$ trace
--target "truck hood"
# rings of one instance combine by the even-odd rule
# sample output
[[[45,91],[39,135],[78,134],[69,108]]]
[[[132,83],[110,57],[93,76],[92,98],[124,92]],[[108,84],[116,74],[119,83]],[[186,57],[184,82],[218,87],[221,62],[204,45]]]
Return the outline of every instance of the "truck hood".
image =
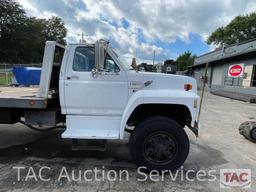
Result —
[[[164,89],[179,90],[183,90],[184,92],[184,85],[187,84],[192,84],[192,90],[190,91],[197,93],[197,86],[196,81],[194,78],[186,76],[181,75],[169,74],[157,73],[147,72],[143,72],[129,71],[128,74],[128,81],[131,83],[142,83],[145,90],[146,89]]]

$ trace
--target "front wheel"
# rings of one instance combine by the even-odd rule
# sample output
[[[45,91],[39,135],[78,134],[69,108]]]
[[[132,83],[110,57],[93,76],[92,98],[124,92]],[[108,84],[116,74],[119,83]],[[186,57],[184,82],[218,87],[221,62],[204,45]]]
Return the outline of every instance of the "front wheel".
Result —
[[[189,141],[188,137],[186,133],[180,125],[175,121],[171,119],[166,117],[157,116],[148,118],[141,123],[137,125],[130,138],[130,151],[133,161],[139,166],[145,166],[147,171],[155,170],[159,171],[164,170],[175,170],[179,168],[185,161],[188,155],[189,151]]]

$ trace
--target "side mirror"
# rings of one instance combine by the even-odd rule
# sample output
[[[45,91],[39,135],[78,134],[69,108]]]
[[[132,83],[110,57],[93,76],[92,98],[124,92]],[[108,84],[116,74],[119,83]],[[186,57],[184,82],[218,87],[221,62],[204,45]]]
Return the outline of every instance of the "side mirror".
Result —
[[[95,43],[95,66],[97,70],[98,68],[98,71],[102,71],[104,67],[104,63],[106,50],[108,45],[108,42],[107,42],[103,40],[100,40]]]

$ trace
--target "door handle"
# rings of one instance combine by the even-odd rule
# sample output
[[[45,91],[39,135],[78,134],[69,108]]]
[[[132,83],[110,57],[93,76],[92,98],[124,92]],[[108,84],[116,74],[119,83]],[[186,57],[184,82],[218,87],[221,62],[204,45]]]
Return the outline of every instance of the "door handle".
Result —
[[[75,79],[79,79],[79,77],[77,76],[67,76],[66,79],[68,80]]]

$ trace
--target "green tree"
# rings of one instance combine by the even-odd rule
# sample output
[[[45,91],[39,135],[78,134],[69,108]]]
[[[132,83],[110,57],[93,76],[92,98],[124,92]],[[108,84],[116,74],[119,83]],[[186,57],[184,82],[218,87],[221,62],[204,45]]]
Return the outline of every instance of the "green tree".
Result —
[[[44,31],[45,36],[47,40],[54,40],[62,44],[64,44],[66,43],[64,39],[65,38],[67,33],[67,28],[66,30],[65,25],[61,18],[53,16],[51,19],[47,20],[44,21],[45,26]]]
[[[45,42],[45,41],[50,40],[58,41],[60,43],[65,44],[64,36],[66,36],[67,30],[65,27],[64,23],[61,19],[57,17],[53,17],[49,19],[38,19],[34,17],[26,17],[25,12],[17,2],[13,0],[1,0],[0,9],[0,62],[17,63],[22,63],[41,62],[42,60]]]
[[[11,32],[16,30],[16,27],[21,25],[24,23],[26,16],[25,17],[25,12],[18,3],[12,0],[1,0],[0,7],[0,37],[6,36]]]
[[[44,49],[45,42],[48,40],[52,41],[56,41],[62,44],[66,43],[64,39],[66,36],[67,31],[64,25],[64,23],[61,19],[57,17],[53,17],[47,20],[45,19],[39,19],[32,17],[34,18],[28,18],[26,22],[26,25],[23,26],[21,30],[24,35],[21,37],[20,42],[22,42],[20,46],[21,49],[19,50],[22,56],[21,59],[25,62],[41,62],[42,60]]]
[[[217,45],[223,43],[228,44],[232,44],[238,42],[240,42],[256,38],[256,13],[252,13],[244,16],[238,16],[231,21],[227,26],[218,28],[218,29],[211,34],[207,40],[208,45],[209,44],[213,43]]]
[[[24,63],[41,62],[43,56],[44,46],[46,38],[44,33],[43,35],[43,31],[45,27],[44,20],[42,19],[37,19],[33,17],[31,18],[27,18],[26,22],[21,28],[17,35],[17,42],[19,46],[18,45],[18,50],[20,54],[19,57],[19,62]]]
[[[192,55],[192,52],[188,51],[187,51],[183,53],[179,56],[178,57],[176,60],[176,61],[178,65],[178,69],[179,71],[183,71],[188,69],[188,66],[190,66],[194,64],[194,61],[196,57],[196,55]]]
[[[19,54],[17,49],[15,45],[17,36],[21,28],[24,24],[26,20],[25,11],[21,8],[19,4],[12,0],[1,0],[0,9],[0,60],[3,61],[9,61],[11,56],[13,60],[16,60],[19,56],[18,57]]]

